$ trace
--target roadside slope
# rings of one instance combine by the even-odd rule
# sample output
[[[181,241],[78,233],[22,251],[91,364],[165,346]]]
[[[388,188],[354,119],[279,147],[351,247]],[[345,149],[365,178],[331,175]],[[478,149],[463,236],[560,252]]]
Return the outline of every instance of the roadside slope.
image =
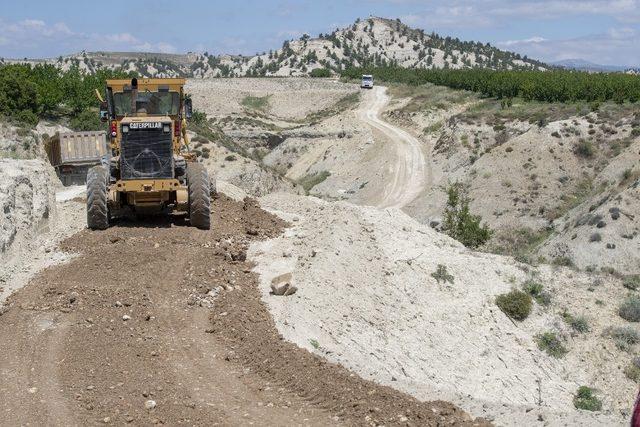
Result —
[[[254,244],[248,255],[257,265],[263,296],[284,338],[375,381],[409,393],[424,401],[438,398],[453,401],[476,416],[491,418],[499,425],[535,424],[540,418],[554,425],[623,425],[637,388],[618,367],[631,361],[632,355],[617,348],[614,342],[604,334],[610,327],[623,327],[625,323],[617,314],[620,283],[607,276],[598,278],[597,286],[589,275],[580,275],[570,270],[541,267],[533,271],[510,258],[470,251],[459,243],[414,220],[397,209],[379,209],[280,194],[263,197],[260,203],[294,225],[278,238]],[[496,307],[495,298],[530,279],[540,282],[554,298],[549,306],[536,305],[527,321],[515,324]],[[574,410],[572,397],[581,384],[596,387],[604,404],[604,413],[593,414]],[[547,331],[555,332],[570,351],[562,360],[551,357],[537,347],[536,336]],[[271,279],[286,273],[292,274],[291,282],[299,291],[285,298],[270,294]],[[586,316],[591,330],[586,334],[576,336],[563,319],[562,312]],[[454,283],[438,282],[434,275],[442,264]]]

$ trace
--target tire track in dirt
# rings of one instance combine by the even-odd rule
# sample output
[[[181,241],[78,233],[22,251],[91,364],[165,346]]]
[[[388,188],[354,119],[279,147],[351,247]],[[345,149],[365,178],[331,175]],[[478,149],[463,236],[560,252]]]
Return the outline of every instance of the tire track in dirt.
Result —
[[[426,160],[422,150],[420,141],[407,132],[381,119],[380,115],[389,100],[386,87],[378,86],[365,95],[363,103],[356,113],[357,118],[383,133],[396,148],[396,160],[391,170],[391,179],[384,188],[382,197],[378,204],[379,208],[403,208],[417,198],[427,184]]]
[[[84,231],[63,242],[63,249],[81,254],[70,262],[44,270],[30,284],[8,298],[8,311],[0,316],[0,342],[7,343],[0,354],[0,388],[5,397],[0,404],[0,425],[158,424],[225,425],[372,425],[377,424],[472,425],[472,419],[458,408],[446,402],[423,403],[397,391],[365,380],[281,339],[262,300],[251,264],[246,261],[246,249],[252,240],[269,238],[281,233],[285,223],[260,209],[255,201],[235,202],[222,196],[214,202],[213,229],[208,231],[195,230],[177,219],[149,219],[146,224],[123,222],[103,232]],[[148,401],[155,401],[155,409],[144,408]]]

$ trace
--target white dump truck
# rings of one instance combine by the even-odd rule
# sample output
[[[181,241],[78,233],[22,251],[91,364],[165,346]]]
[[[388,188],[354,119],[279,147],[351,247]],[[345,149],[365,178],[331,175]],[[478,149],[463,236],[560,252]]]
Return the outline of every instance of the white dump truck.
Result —
[[[366,89],[372,89],[374,85],[373,76],[371,75],[362,75],[361,84],[361,88]]]

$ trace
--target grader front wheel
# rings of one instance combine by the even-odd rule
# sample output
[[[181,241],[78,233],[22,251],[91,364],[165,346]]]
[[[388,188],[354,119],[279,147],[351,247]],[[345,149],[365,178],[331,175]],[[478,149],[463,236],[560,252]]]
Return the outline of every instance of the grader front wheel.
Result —
[[[102,166],[94,166],[88,171],[87,178],[87,224],[90,229],[95,230],[106,230],[109,226],[109,213],[107,195],[107,169]]]
[[[196,163],[189,163],[187,166],[188,204],[190,221],[192,226],[206,230],[210,229],[210,206],[211,202],[210,195],[210,185],[208,172],[203,165]]]

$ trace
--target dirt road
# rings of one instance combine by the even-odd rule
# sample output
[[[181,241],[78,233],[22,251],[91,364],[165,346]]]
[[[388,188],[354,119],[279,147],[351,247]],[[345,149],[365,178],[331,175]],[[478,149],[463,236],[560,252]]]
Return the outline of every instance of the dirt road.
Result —
[[[382,199],[378,202],[378,207],[385,208],[403,208],[417,197],[426,185],[426,164],[420,141],[405,131],[381,119],[380,114],[389,100],[386,93],[387,87],[377,86],[372,90],[366,93],[360,108],[356,113],[359,119],[383,133],[396,148],[396,158],[390,169],[391,178],[383,190]]]
[[[473,424],[469,416],[453,405],[443,402],[422,403],[397,391],[362,379],[280,338],[269,313],[263,305],[251,264],[245,260],[248,243],[280,234],[286,224],[260,209],[254,201],[235,202],[222,196],[214,202],[213,230],[206,232],[187,227],[179,218],[151,220],[145,224],[124,221],[104,232],[82,231],[64,242],[63,249],[80,254],[68,263],[51,267],[34,278],[29,285],[13,294],[0,312],[0,425],[184,424],[195,425],[448,425]]]

